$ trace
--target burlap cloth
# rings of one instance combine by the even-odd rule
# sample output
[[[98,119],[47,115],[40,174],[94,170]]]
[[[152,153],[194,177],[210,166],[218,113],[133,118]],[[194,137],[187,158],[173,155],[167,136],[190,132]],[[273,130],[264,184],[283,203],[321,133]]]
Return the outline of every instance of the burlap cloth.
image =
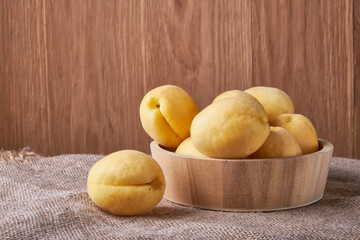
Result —
[[[159,205],[146,215],[131,217],[120,217],[109,214],[98,208],[90,199],[86,191],[87,174],[92,165],[103,156],[97,155],[64,155],[55,157],[34,157],[11,159],[0,159],[0,239],[179,239],[320,239],[360,239],[360,161],[347,159],[333,158],[331,164],[327,185],[324,198],[319,202],[310,206],[292,210],[262,213],[242,213],[210,211],[181,206],[163,199]]]

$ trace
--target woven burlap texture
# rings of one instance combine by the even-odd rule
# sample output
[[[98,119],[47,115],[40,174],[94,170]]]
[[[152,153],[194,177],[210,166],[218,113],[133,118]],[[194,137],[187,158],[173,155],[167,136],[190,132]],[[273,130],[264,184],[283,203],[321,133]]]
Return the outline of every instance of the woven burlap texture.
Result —
[[[319,202],[310,206],[292,210],[262,213],[244,213],[213,211],[204,210],[177,205],[163,199],[157,207],[144,216],[124,217],[114,216],[99,209],[90,199],[86,190],[87,173],[93,164],[104,156],[98,155],[63,155],[55,157],[40,157],[0,159],[0,239],[295,239],[360,239],[360,161],[347,159],[335,158],[331,160],[330,170],[324,198]]]

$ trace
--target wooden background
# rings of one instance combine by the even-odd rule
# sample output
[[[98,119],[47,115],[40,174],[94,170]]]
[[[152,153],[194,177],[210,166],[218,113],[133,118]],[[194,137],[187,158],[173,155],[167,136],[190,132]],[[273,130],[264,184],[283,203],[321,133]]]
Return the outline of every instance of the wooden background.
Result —
[[[192,95],[200,108],[206,107],[218,93],[231,89],[244,89],[258,85],[273,86],[285,90],[294,101],[296,112],[306,115],[314,122],[320,137],[331,141],[335,146],[335,156],[360,158],[360,77],[360,0],[335,1],[331,0],[253,0],[194,1],[142,0],[106,0],[0,0],[0,148],[13,149],[29,146],[46,155],[54,155],[64,153],[108,153],[122,149],[130,148],[149,152],[150,139],[142,129],[138,111],[140,102],[145,93],[155,87],[165,84],[174,84],[182,87]]]

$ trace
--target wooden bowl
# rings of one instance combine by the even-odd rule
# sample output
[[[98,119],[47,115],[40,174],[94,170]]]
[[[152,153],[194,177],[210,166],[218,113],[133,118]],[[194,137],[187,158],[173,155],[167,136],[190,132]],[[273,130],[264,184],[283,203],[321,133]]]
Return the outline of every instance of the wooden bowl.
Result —
[[[167,184],[164,197],[173,202],[188,206],[215,210],[232,211],[269,211],[289,209],[305,206],[320,200],[323,196],[329,168],[329,164],[333,150],[333,144],[319,138],[319,151],[310,154],[287,158],[267,159],[226,159],[204,158],[178,154],[167,150],[154,141],[150,145],[153,158],[159,163],[164,173]]]

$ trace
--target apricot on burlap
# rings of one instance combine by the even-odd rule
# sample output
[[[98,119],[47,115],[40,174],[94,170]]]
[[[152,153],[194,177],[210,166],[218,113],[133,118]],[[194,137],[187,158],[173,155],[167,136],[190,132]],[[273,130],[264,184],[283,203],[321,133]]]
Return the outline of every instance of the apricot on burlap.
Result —
[[[0,239],[295,239],[358,239],[360,235],[360,161],[341,158],[332,158],[329,175],[324,197],[320,202],[306,207],[286,211],[246,213],[211,211],[181,206],[170,202],[164,199],[153,210],[142,216],[126,217],[115,216],[101,210],[90,199],[86,191],[86,183],[88,171],[94,163],[103,157],[102,155],[64,155],[53,157],[46,157],[38,156],[30,151],[27,155],[26,150],[21,153],[1,151],[0,164]]]

